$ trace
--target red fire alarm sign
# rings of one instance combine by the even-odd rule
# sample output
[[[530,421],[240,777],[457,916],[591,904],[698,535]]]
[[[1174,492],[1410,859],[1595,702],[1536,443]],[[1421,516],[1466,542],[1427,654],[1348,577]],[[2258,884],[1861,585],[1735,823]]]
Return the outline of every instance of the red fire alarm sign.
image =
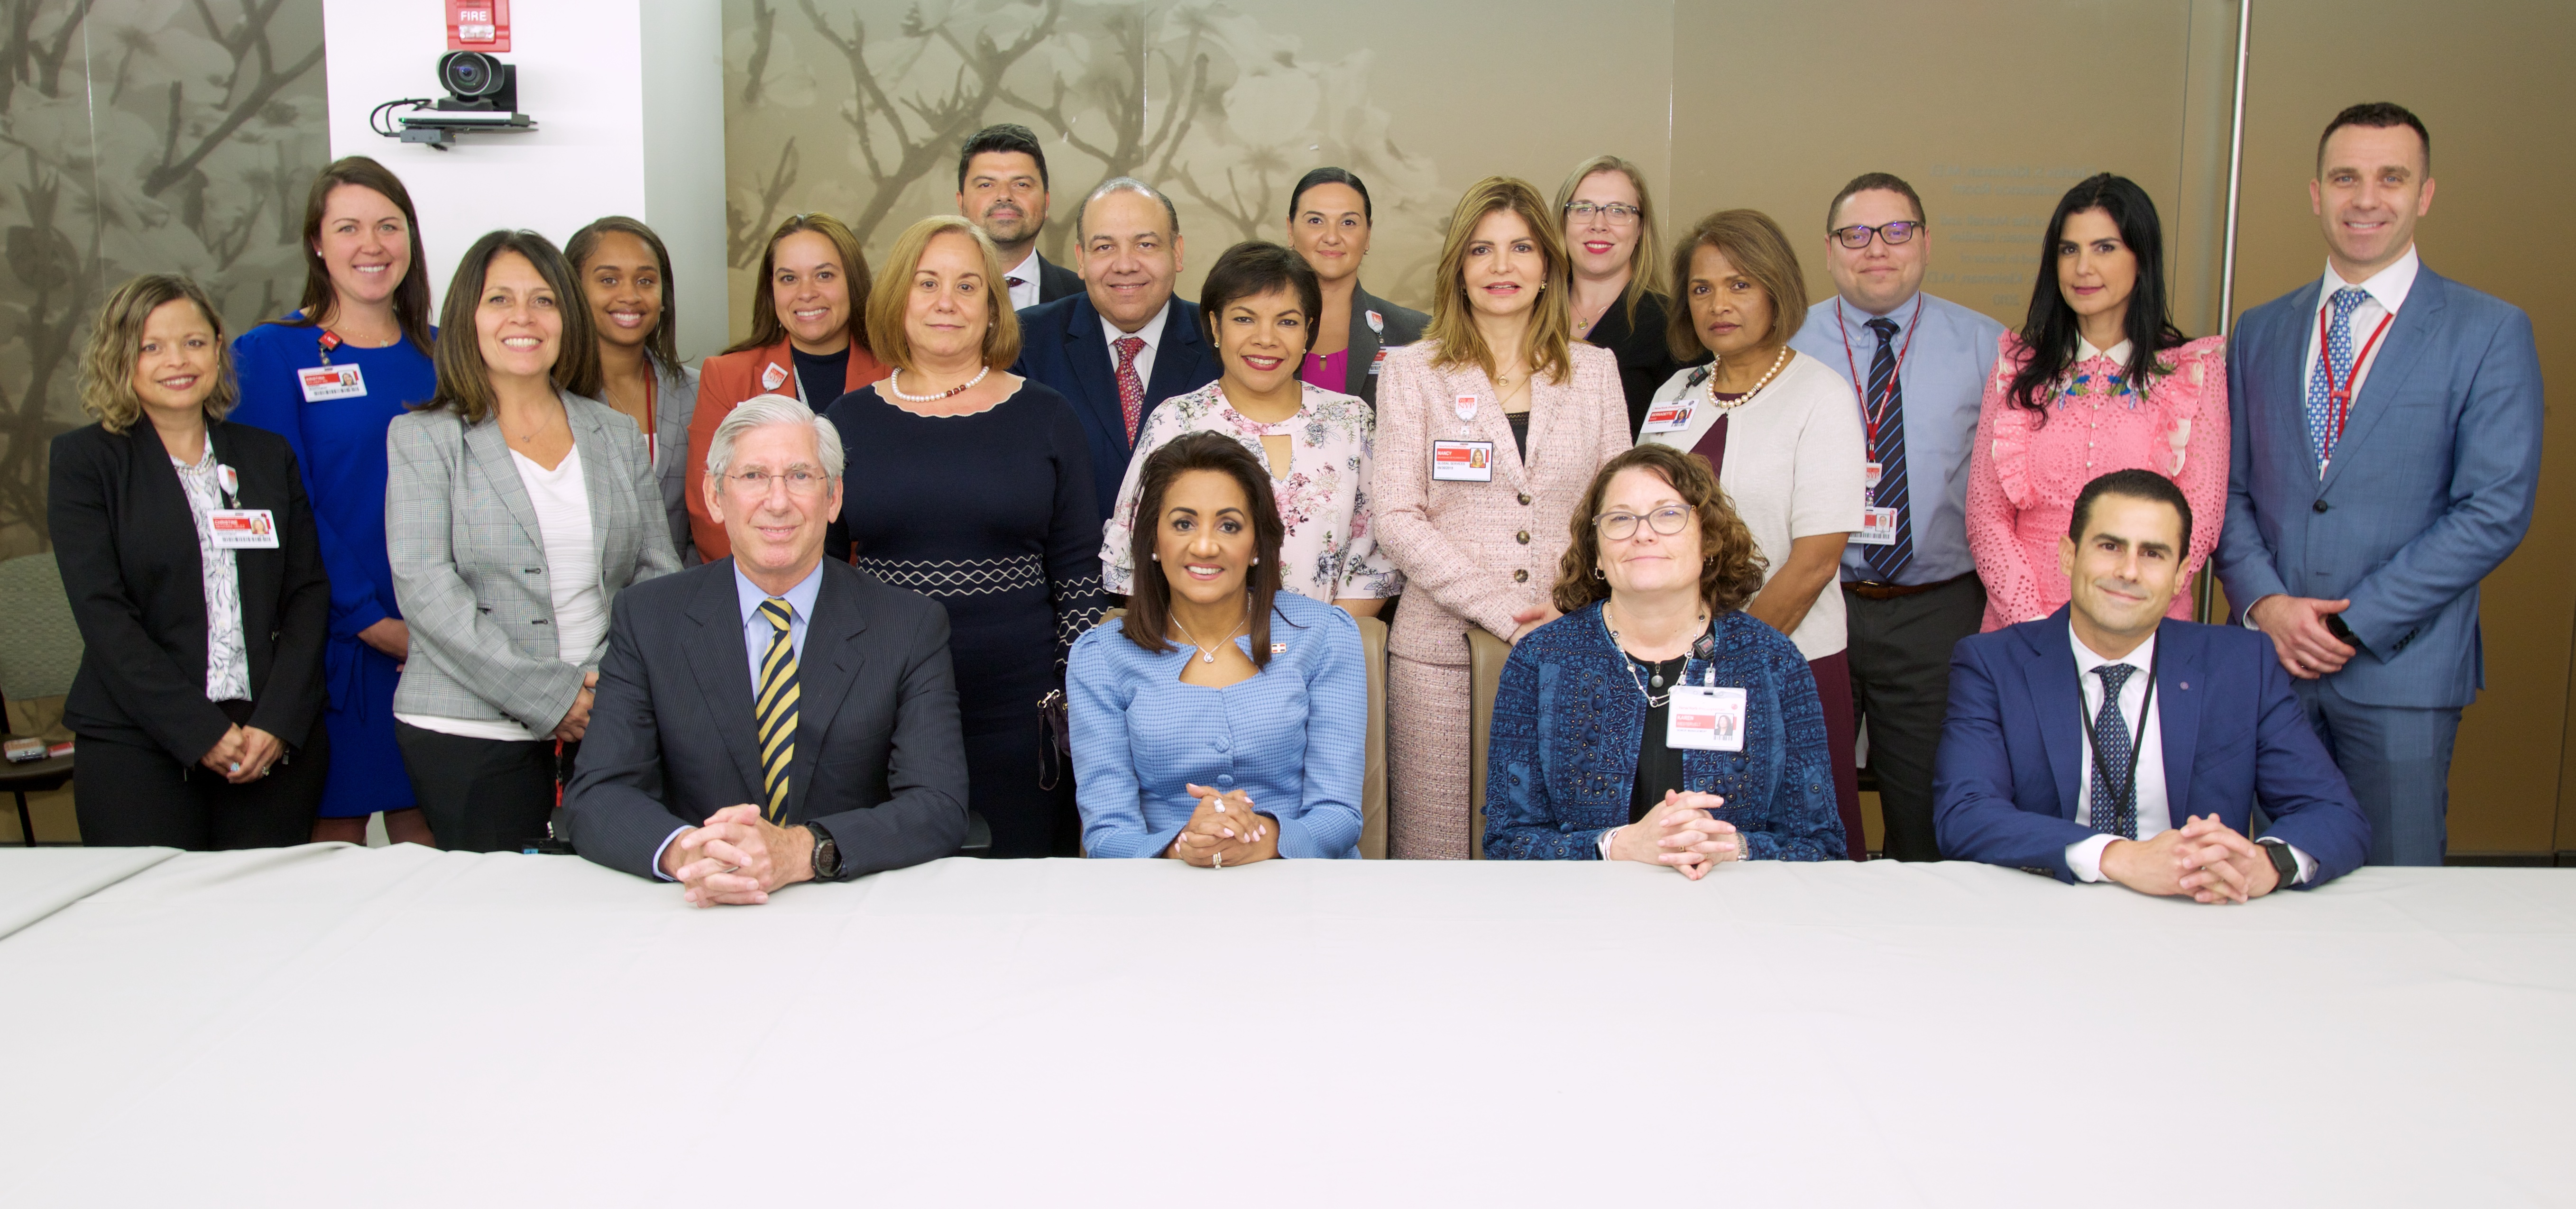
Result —
[[[505,52],[510,50],[510,0],[446,0],[448,49]]]

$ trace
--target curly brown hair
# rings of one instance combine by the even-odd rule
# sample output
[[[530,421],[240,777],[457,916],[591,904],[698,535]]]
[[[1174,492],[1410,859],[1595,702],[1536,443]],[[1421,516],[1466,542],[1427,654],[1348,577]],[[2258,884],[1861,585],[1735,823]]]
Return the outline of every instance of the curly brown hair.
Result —
[[[109,298],[87,337],[81,361],[79,385],[82,407],[110,433],[125,433],[144,413],[145,407],[133,384],[142,350],[144,328],[151,314],[164,304],[185,301],[195,305],[211,330],[215,353],[215,383],[201,406],[208,421],[221,421],[237,401],[238,391],[230,347],[220,316],[202,289],[187,277],[154,274],[139,276],[121,285]]]
[[[1756,594],[1765,581],[1766,560],[1719,485],[1714,471],[1703,457],[1663,444],[1646,444],[1621,453],[1600,468],[1574,514],[1570,527],[1571,542],[1561,560],[1552,600],[1559,611],[1571,614],[1609,596],[1608,581],[1594,575],[1600,559],[1600,541],[1595,521],[1611,482],[1625,469],[1644,469],[1668,483],[1694,512],[1704,553],[1700,583],[1702,596],[1713,616],[1740,608]]]

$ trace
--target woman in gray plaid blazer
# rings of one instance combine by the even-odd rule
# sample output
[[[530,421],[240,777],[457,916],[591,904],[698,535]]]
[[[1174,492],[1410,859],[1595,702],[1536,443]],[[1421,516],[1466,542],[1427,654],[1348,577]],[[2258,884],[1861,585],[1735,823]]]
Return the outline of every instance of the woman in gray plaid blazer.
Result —
[[[585,729],[611,604],[620,589],[679,567],[644,439],[630,418],[564,386],[596,377],[597,341],[580,285],[557,248],[533,231],[499,231],[478,240],[459,265],[443,307],[437,395],[426,408],[397,418],[389,428],[388,545],[398,599],[411,628],[413,646],[395,697],[398,736],[421,807],[443,849],[507,851],[543,834],[558,780]]]

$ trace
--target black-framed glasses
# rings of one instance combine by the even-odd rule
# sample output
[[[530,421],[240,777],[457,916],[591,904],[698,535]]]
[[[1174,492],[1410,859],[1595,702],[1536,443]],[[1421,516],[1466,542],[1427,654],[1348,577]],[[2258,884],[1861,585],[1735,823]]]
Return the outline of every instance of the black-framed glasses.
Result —
[[[1611,541],[1627,540],[1635,534],[1641,518],[1657,533],[1668,537],[1683,532],[1692,515],[1692,509],[1675,505],[1657,509],[1643,518],[1625,511],[1606,512],[1596,517],[1593,522],[1602,538]]]
[[[1853,225],[1831,230],[1829,233],[1843,248],[1857,250],[1867,247],[1874,233],[1888,246],[1898,246],[1908,242],[1925,227],[1925,223],[1918,221],[1898,221],[1875,226]]]
[[[829,480],[829,476],[806,467],[798,466],[776,474],[757,470],[722,476],[733,483],[748,497],[763,497],[770,494],[774,483],[784,483],[791,495],[805,498],[819,494]]]
[[[1597,216],[1611,225],[1627,225],[1638,221],[1642,215],[1642,207],[1616,202],[1598,204],[1586,201],[1570,203],[1565,209],[1565,214],[1580,222],[1589,222]]]

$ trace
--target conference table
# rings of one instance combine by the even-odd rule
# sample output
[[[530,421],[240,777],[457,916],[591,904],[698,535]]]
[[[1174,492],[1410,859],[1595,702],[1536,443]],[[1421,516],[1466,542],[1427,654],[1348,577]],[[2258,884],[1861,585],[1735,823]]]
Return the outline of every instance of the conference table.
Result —
[[[1646,865],[1291,861],[1207,871],[1165,861],[945,861],[841,884],[791,887],[760,908],[687,909],[675,889],[565,857],[318,845],[227,854],[0,852],[0,911],[45,912],[0,939],[0,1205],[1461,1205],[2566,1204],[2576,1193],[2564,1152],[2576,1130],[2576,877],[2543,869],[2365,869],[2322,889],[2218,908],[1960,864],[1727,865],[1697,884]]]

